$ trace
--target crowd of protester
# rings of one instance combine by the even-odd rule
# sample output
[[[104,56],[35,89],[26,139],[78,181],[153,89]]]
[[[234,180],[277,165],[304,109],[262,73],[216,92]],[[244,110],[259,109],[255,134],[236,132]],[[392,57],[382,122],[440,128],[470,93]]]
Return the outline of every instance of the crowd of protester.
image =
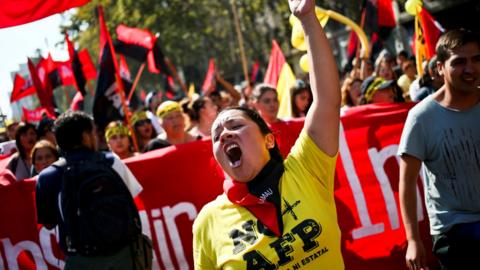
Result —
[[[123,120],[116,120],[107,125],[104,134],[98,134],[104,144],[100,144],[100,149],[112,151],[122,159],[132,157],[142,153],[169,146],[209,138],[212,124],[218,113],[228,107],[239,106],[256,110],[263,119],[270,125],[280,121],[289,121],[278,117],[280,101],[275,86],[263,83],[234,85],[226,80],[217,72],[212,87],[203,93],[178,100],[167,100],[160,91],[151,91],[146,97],[142,109],[132,113],[130,120],[131,130]],[[396,56],[384,49],[374,58],[355,58],[352,62],[352,68],[341,79],[342,108],[340,114],[345,114],[349,109],[365,104],[393,102],[418,102],[442,87],[443,81],[436,68],[436,57],[424,63],[425,69],[421,76],[417,74],[415,60],[404,51],[400,51]],[[43,119],[36,125],[30,123],[18,122],[9,119],[5,121],[5,127],[1,136],[0,150],[2,155],[11,155],[8,167],[20,181],[38,174],[39,169],[35,168],[34,147],[37,142],[43,141],[42,147],[47,149],[47,140],[54,149],[56,144],[52,129],[54,120],[44,115]],[[291,118],[304,118],[312,103],[312,94],[308,79],[298,79],[290,89],[290,104]],[[51,155],[58,158],[58,152]]]

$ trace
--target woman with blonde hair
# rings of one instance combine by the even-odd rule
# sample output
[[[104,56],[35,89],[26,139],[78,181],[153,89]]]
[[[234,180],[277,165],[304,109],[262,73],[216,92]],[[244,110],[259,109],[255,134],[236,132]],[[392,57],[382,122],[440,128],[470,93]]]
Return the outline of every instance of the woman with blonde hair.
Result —
[[[32,165],[33,165],[32,172],[32,176],[39,174],[42,170],[49,166],[57,160],[59,159],[60,155],[58,150],[54,144],[50,140],[44,139],[37,142],[34,146],[31,153]]]

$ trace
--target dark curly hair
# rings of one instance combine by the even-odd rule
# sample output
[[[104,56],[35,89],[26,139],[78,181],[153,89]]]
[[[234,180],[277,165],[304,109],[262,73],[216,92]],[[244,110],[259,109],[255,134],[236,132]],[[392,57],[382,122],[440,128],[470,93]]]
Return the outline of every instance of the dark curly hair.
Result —
[[[93,118],[88,114],[84,112],[80,111],[70,111],[70,110],[60,115],[54,123],[54,131],[58,146],[64,151],[69,151],[76,148],[82,146],[83,134],[85,132],[92,132],[94,129],[94,125]]]

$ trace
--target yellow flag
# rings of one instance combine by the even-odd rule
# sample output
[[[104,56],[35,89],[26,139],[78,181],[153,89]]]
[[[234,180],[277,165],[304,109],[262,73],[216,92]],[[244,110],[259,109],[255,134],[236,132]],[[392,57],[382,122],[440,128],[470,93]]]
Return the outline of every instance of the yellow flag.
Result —
[[[277,116],[280,118],[292,118],[291,98],[290,89],[295,83],[296,79],[294,74],[290,66],[286,62],[282,67],[279,77],[277,85],[277,91],[279,102],[279,110]]]
[[[415,44],[415,48],[416,54],[415,52],[416,59],[417,71],[420,76],[423,75],[424,71],[422,65],[423,62],[426,58],[427,60],[426,55],[427,55],[426,50],[425,39],[423,31],[420,25],[420,23],[419,16],[415,16],[415,37],[416,35]]]

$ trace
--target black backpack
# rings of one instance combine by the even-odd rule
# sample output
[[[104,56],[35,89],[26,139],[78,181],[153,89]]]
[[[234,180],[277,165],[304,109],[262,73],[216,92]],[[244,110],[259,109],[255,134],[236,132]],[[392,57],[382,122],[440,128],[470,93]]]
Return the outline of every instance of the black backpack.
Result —
[[[56,162],[57,166],[63,168],[64,173],[61,191],[61,212],[65,230],[67,250],[71,253],[77,253],[87,256],[107,255],[112,254],[134,241],[141,233],[141,225],[139,215],[130,192],[119,175],[111,166],[111,162],[101,152],[97,152],[87,159],[76,161],[62,159]]]

